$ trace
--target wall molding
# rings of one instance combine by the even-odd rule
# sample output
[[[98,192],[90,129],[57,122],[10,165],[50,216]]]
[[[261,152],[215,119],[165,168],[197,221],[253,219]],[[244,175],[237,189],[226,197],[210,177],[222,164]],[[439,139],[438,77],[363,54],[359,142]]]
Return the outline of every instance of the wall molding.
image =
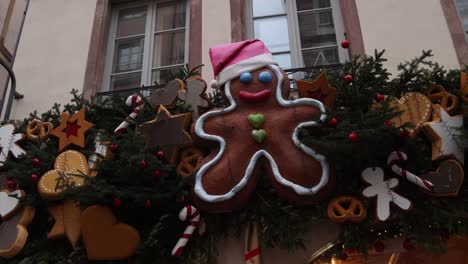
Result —
[[[350,41],[350,46],[349,48],[351,55],[365,55],[365,50],[362,32],[361,29],[359,16],[356,3],[356,0],[339,0],[342,15],[346,38]]]
[[[453,43],[460,66],[468,65],[468,47],[464,32],[457,9],[453,0],[440,0],[442,9],[444,13],[447,23],[452,39]]]

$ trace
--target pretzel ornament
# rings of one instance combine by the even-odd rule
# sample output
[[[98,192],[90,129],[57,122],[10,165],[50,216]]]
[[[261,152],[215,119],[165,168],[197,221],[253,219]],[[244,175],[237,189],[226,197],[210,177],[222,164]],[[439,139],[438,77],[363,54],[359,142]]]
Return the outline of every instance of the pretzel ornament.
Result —
[[[440,104],[449,114],[453,114],[456,109],[457,109],[458,105],[458,100],[457,96],[454,95],[449,93],[445,90],[445,88],[440,85],[434,85],[427,89],[426,92],[427,97],[431,100],[432,103],[436,104]]]
[[[181,156],[181,160],[178,166],[177,167],[177,173],[183,177],[187,177],[193,173],[198,163],[203,157],[203,156],[202,152],[198,149],[193,147],[190,147],[183,150]]]
[[[359,199],[349,196],[341,196],[334,199],[329,203],[327,212],[329,217],[331,221],[341,224],[349,221],[350,222],[358,223],[363,221],[367,217],[367,212],[363,204]]]
[[[36,119],[35,119],[28,123],[28,124],[26,132],[26,135],[29,140],[37,141],[38,140],[44,140],[50,136],[50,133],[53,129],[54,128],[52,123],[50,122],[44,122],[40,120]]]

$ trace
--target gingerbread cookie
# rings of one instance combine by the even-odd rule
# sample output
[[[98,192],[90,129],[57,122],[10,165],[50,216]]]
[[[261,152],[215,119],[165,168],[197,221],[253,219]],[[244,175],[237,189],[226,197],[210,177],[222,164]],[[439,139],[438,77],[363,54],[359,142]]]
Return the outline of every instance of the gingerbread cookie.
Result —
[[[440,164],[435,172],[431,172],[424,174],[420,176],[421,178],[432,182],[434,185],[432,192],[427,193],[434,196],[457,196],[462,185],[464,180],[464,172],[463,168],[457,161],[453,160],[445,160]]]
[[[351,222],[357,223],[361,222],[365,219],[367,215],[367,211],[362,202],[358,199],[354,197],[346,196],[339,196],[341,197],[334,198],[329,204],[327,211],[328,216],[330,220],[336,223],[340,223]]]
[[[15,133],[16,127],[12,124],[6,124],[0,127],[0,168],[3,164],[8,158],[10,153],[11,152],[16,159],[21,155],[27,152],[17,144],[24,138],[24,134],[20,133]]]
[[[15,190],[17,191],[10,192],[7,190],[2,190],[0,193],[0,215],[2,220],[4,220],[8,219],[17,212],[20,207],[20,199],[25,196],[25,195],[24,191],[20,190]]]
[[[195,121],[199,117],[199,113],[198,108],[201,107],[207,107],[209,102],[204,98],[206,89],[206,82],[202,79],[198,77],[194,77],[187,80],[187,84],[185,89],[180,89],[178,95],[179,99],[183,100],[187,106],[189,106],[192,113],[192,120]]]
[[[49,231],[48,236],[49,239],[56,239],[66,237],[75,249],[80,237],[80,224],[81,210],[79,204],[71,200],[67,200],[63,202],[63,203],[51,206],[48,209],[55,222],[51,230]]]
[[[52,123],[50,122],[44,122],[40,120],[36,119],[34,119],[28,123],[26,133],[27,139],[35,141],[40,140],[42,141],[46,139],[50,136],[50,134],[53,129],[54,128]]]
[[[184,87],[184,83],[181,79],[176,79],[171,81],[166,85],[164,87],[158,88],[154,91],[152,92],[150,97],[149,100],[148,100],[153,107],[157,108],[161,105],[165,106],[167,108],[171,108],[175,106],[176,98],[177,100],[178,91]]]
[[[84,155],[77,151],[69,150],[60,154],[57,158],[54,166],[54,170],[50,170],[41,177],[38,183],[38,191],[42,198],[53,200],[62,199],[61,195],[64,189],[69,185],[80,186],[84,184],[84,177],[76,176],[82,174],[89,175],[89,170],[86,158]]]
[[[432,108],[432,104],[430,100],[424,95],[420,93],[412,92],[408,92],[403,95],[400,99],[394,99],[389,102],[389,108],[396,108],[396,111],[401,113],[399,116],[395,117],[390,120],[395,126],[399,127],[405,124],[409,124],[410,126],[408,129],[411,135],[417,134],[422,127],[424,123],[430,120],[431,116]]]
[[[59,152],[63,151],[68,145],[73,144],[78,146],[84,149],[85,139],[85,133],[95,125],[85,120],[85,108],[83,108],[72,116],[66,112],[62,112],[61,117],[61,122],[58,127],[51,131],[51,134],[59,138]]]
[[[458,106],[458,97],[452,94],[448,93],[445,89],[445,88],[440,85],[433,85],[426,90],[426,94],[433,104],[438,104],[443,107],[446,112],[450,114],[452,114],[457,110]]]
[[[89,260],[121,260],[126,259],[134,254],[140,242],[140,237],[138,231],[126,224],[118,223],[111,210],[107,207],[94,205],[84,210],[81,217],[81,227],[83,239],[87,254]]]
[[[261,167],[270,178],[279,195],[295,203],[301,204],[310,203],[324,197],[331,185],[330,166],[326,158],[312,148],[301,143],[299,139],[299,130],[318,126],[326,119],[324,104],[317,100],[308,98],[287,101],[290,86],[287,76],[278,66],[262,42],[257,39],[214,47],[210,52],[217,79],[211,83],[213,87],[225,86],[221,91],[230,104],[227,108],[212,110],[202,115],[194,125],[194,136],[199,146],[209,146],[210,154],[201,160],[195,179],[194,198],[199,207],[213,212],[229,211],[243,207],[256,186]]]
[[[337,93],[337,89],[333,87],[330,87],[325,72],[322,72],[314,81],[300,80],[296,81],[300,99],[301,98],[311,98],[316,99],[322,102],[329,108],[333,108],[336,98]]]

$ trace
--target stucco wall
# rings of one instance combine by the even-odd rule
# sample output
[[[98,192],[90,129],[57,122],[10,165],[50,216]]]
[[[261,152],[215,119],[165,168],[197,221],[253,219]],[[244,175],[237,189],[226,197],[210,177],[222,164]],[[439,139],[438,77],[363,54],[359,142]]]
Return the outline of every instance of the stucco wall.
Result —
[[[213,73],[211,63],[209,56],[209,48],[216,45],[223,44],[231,42],[231,28],[230,5],[230,0],[203,0],[202,3],[202,62],[205,66],[203,67],[202,76],[207,82],[209,84],[213,78]]]
[[[431,49],[435,55],[432,59],[450,69],[459,67],[453,43],[445,17],[441,7],[440,0],[413,0],[409,1],[399,0],[356,0],[357,7],[361,26],[366,54],[373,54],[374,49],[382,50],[386,48],[386,56],[388,60],[387,66],[392,73],[396,73],[396,66],[401,62],[411,59],[416,56],[421,54],[421,51]]]
[[[96,0],[42,0],[38,1],[34,0],[30,2],[15,60],[14,69],[17,79],[17,91],[24,95],[23,99],[14,101],[11,115],[11,119],[22,119],[35,109],[40,113],[51,108],[56,101],[62,104],[69,102],[71,97],[70,92],[72,88],[81,90],[83,86],[84,76],[96,4]]]

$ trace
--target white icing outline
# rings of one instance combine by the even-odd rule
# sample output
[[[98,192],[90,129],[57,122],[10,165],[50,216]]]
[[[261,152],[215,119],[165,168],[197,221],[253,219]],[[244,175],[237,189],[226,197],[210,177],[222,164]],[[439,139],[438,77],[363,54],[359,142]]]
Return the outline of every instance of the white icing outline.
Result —
[[[281,184],[292,189],[299,195],[314,195],[322,189],[329,181],[329,165],[325,157],[314,150],[306,146],[299,141],[298,136],[299,130],[302,128],[319,126],[319,122],[313,121],[300,123],[295,129],[292,135],[292,139],[295,145],[307,154],[319,161],[322,168],[322,174],[319,183],[311,188],[305,187],[289,181],[282,176],[276,163],[273,157],[264,149],[257,151],[250,160],[242,180],[226,193],[221,195],[212,195],[207,193],[202,184],[202,179],[207,170],[217,163],[225,152],[226,144],[225,140],[220,136],[208,134],[203,130],[205,120],[211,117],[225,114],[234,110],[237,106],[231,94],[230,88],[231,80],[225,83],[225,94],[230,104],[227,108],[210,111],[202,115],[195,124],[195,132],[200,138],[211,141],[215,141],[219,143],[219,151],[214,158],[202,166],[198,171],[196,175],[194,191],[196,195],[204,201],[212,203],[225,201],[234,197],[247,183],[251,176],[253,170],[258,159],[263,156],[269,161],[275,179]],[[321,113],[320,119],[323,123],[326,119],[325,108],[322,102],[309,98],[302,98],[294,100],[285,100],[282,95],[281,90],[283,80],[283,76],[279,67],[275,65],[268,65],[267,67],[274,71],[277,77],[276,99],[280,106],[287,107],[306,105],[317,107]]]

